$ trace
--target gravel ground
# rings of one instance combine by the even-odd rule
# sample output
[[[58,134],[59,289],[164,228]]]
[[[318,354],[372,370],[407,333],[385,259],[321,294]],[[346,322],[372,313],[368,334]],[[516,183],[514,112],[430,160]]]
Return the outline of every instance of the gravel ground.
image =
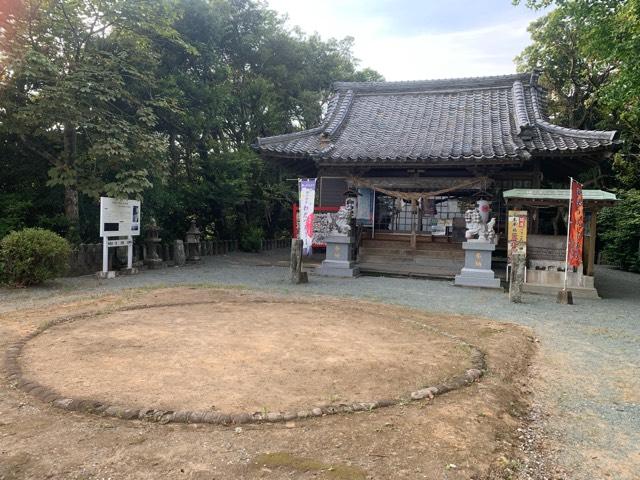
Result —
[[[91,276],[61,279],[44,287],[25,290],[0,290],[0,312],[27,308],[130,288],[185,284],[213,284],[238,285],[296,295],[304,293],[353,297],[414,307],[430,311],[475,315],[522,324],[533,328],[540,341],[541,351],[534,371],[538,374],[533,381],[536,425],[522,435],[543,449],[548,457],[544,462],[557,463],[559,468],[551,471],[537,461],[533,452],[527,478],[563,478],[580,480],[596,478],[637,479],[640,465],[640,276],[602,267],[597,270],[597,285],[603,300],[576,299],[576,306],[558,306],[552,297],[527,295],[523,304],[510,304],[506,294],[494,291],[458,288],[446,281],[372,277],[353,279],[328,278],[311,275],[309,284],[294,286],[288,283],[286,264],[288,251],[274,251],[263,255],[235,254],[205,258],[201,265],[144,272],[138,275],[110,280],[98,280]]]

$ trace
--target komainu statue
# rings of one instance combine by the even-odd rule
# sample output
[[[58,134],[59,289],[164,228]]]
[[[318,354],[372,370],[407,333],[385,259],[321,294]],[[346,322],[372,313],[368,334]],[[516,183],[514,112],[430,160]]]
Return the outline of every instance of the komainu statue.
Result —
[[[466,241],[474,241],[495,243],[496,235],[494,228],[495,226],[495,217],[489,221],[485,222],[481,213],[478,208],[466,210],[464,216],[467,230],[465,234]]]
[[[320,243],[325,241],[326,237],[331,236],[347,236],[351,235],[352,223],[355,213],[354,203],[348,199],[345,205],[340,207],[337,212],[327,213],[318,213],[314,215],[314,242]]]

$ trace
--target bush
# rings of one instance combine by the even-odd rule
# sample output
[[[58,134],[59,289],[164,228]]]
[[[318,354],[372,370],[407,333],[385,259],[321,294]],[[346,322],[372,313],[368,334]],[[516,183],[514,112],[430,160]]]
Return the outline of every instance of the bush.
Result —
[[[67,240],[48,230],[37,228],[28,228],[18,231],[11,232],[0,241],[0,269],[2,281],[17,286],[25,286],[39,284],[48,279],[64,274],[68,268],[71,248]]]
[[[620,200],[612,207],[603,209],[598,215],[599,226],[598,231],[603,244],[603,251],[605,259],[609,262],[625,270],[640,272],[640,190],[631,190],[620,194]]]
[[[251,252],[259,252],[262,247],[262,241],[264,238],[264,233],[261,227],[254,226],[250,226],[245,229],[242,234],[240,239],[239,246],[242,251]]]

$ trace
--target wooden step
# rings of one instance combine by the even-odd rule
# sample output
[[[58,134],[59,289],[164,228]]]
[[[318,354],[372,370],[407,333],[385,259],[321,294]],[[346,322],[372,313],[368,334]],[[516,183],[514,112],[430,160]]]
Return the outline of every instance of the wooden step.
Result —
[[[359,256],[376,256],[414,258],[433,258],[458,259],[464,259],[464,251],[447,250],[441,251],[418,250],[404,249],[372,248],[366,247],[361,247],[359,250]]]
[[[411,237],[411,233],[392,233],[376,232],[373,239],[385,240],[394,241],[408,241]],[[449,243],[450,239],[448,237],[444,236],[421,234],[417,234],[416,237],[417,242],[436,243]],[[363,236],[363,239],[370,239],[370,236]]]
[[[464,264],[464,260],[462,259],[435,258],[421,257],[395,257],[387,256],[365,255],[360,257],[359,258],[359,263],[370,263],[394,265],[398,265],[403,266],[412,265],[428,267],[432,266],[441,268],[460,269]]]
[[[361,242],[361,246],[376,248],[411,248],[410,241],[382,240],[370,240],[366,239]],[[462,247],[460,243],[440,243],[418,242],[416,245],[416,250],[462,250]]]

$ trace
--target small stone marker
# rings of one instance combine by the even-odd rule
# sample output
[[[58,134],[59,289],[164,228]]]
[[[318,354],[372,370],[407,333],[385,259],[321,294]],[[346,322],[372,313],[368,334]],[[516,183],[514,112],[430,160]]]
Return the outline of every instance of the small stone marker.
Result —
[[[185,265],[186,261],[186,257],[185,253],[184,244],[182,240],[175,240],[174,245],[174,262],[176,266],[181,266]]]
[[[302,272],[302,264],[303,242],[301,239],[292,239],[291,244],[290,273],[290,279],[291,283],[296,284],[307,283],[308,279],[307,272]]]
[[[514,253],[512,256],[512,260],[510,276],[509,297],[510,302],[515,303],[522,303],[522,289],[525,278],[525,255],[518,253]]]

